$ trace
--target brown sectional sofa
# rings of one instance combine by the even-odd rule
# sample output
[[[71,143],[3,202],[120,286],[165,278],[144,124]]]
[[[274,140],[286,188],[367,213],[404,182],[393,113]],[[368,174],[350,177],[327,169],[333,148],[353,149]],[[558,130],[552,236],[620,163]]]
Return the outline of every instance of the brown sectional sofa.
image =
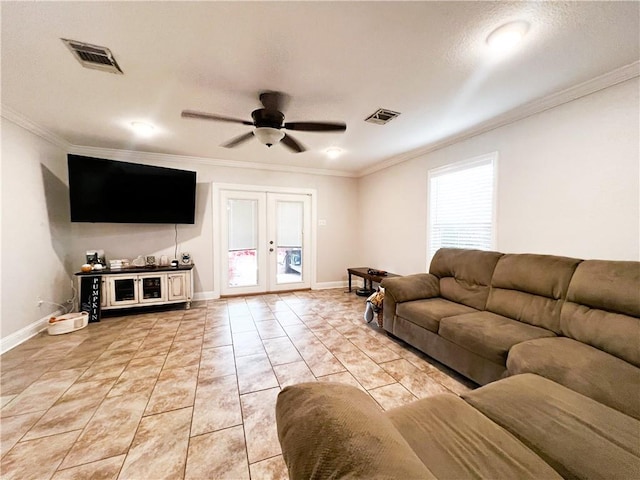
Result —
[[[446,395],[426,398],[384,414],[366,393],[345,385],[303,384],[285,388],[279,395],[276,411],[279,437],[291,478],[601,478],[640,479],[640,263],[575,259],[555,256],[440,249],[431,263],[430,273],[385,279],[384,329],[484,386],[461,397]]]
[[[451,394],[428,397],[383,413],[373,399],[360,389],[347,385],[319,382],[294,385],[284,388],[278,396],[276,412],[279,439],[291,479],[454,479],[481,478],[494,480],[555,479],[609,479],[630,480],[640,478],[640,421],[552,381],[533,374],[521,374],[489,384],[461,397]]]
[[[588,260],[579,264],[571,280],[566,300],[561,310],[560,333],[558,337],[527,342],[513,346],[507,359],[507,368],[510,375],[521,373],[537,373],[634,417],[640,420],[640,263]]]
[[[640,262],[584,260],[549,255],[515,254],[456,249],[440,249],[433,258],[429,273],[385,279],[384,329],[481,385],[518,373],[535,373],[555,381],[630,415],[640,419]]]

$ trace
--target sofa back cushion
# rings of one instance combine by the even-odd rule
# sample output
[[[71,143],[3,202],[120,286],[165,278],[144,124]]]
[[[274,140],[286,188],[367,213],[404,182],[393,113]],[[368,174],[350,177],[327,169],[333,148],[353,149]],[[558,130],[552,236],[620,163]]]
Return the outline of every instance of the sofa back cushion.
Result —
[[[579,265],[570,283],[567,300],[561,311],[561,326],[562,334],[616,356],[640,368],[640,262],[588,260]]]
[[[501,253],[495,252],[465,249],[447,248],[441,248],[435,253],[430,266],[430,273],[440,278],[440,296],[448,300],[466,305],[475,309],[484,310],[489,292],[489,287],[493,273]]]
[[[492,278],[490,291],[486,309],[492,312],[523,322],[555,332],[560,333],[560,316],[561,308],[566,296],[570,280],[577,266],[582,260],[567,257],[531,254],[506,254],[499,259]]]

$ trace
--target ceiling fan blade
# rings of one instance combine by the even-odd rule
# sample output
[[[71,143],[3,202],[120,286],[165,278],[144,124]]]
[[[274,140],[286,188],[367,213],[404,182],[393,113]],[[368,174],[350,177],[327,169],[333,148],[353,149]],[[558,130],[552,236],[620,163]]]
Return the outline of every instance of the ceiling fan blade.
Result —
[[[254,135],[253,131],[248,132],[248,133],[238,136],[223,144],[220,146],[227,148],[232,148],[237,146],[242,143],[251,139]]]
[[[283,127],[283,128],[291,130],[304,131],[315,131],[319,132],[326,131],[346,131],[346,123],[316,122],[286,122]]]
[[[234,123],[238,123],[246,125],[253,125],[253,122],[243,120],[230,117],[222,116],[208,113],[189,110],[183,110],[181,114],[182,118],[192,118],[208,120],[220,121]]]
[[[281,141],[284,145],[290,149],[295,153],[298,153],[303,152],[307,149],[289,135],[285,134]]]
[[[289,102],[290,97],[288,95],[281,92],[273,91],[266,91],[259,94],[260,101],[267,110],[281,111],[285,110]]]

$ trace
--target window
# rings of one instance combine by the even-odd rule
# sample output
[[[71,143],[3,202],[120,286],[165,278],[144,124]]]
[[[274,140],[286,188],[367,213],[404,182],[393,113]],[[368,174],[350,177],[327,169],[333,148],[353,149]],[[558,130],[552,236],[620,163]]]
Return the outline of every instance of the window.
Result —
[[[437,250],[442,247],[471,248],[485,250],[495,249],[495,185],[497,162],[497,152],[490,154],[448,166],[430,170],[428,176],[429,219],[428,224],[428,258],[429,262]]]

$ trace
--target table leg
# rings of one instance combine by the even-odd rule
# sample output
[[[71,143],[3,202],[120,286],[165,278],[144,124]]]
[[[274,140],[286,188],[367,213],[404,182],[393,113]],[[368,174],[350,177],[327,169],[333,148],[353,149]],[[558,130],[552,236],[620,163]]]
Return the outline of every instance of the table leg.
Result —
[[[348,276],[348,290],[350,294],[352,290],[352,288],[351,273],[349,271]]]

